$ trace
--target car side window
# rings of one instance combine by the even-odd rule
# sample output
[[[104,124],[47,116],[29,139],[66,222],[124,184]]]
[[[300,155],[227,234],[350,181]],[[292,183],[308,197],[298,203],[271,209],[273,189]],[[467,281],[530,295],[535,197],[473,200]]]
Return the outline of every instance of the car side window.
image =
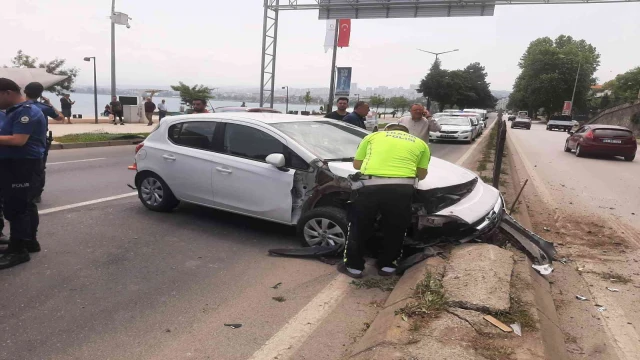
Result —
[[[216,125],[216,122],[206,121],[193,121],[171,125],[168,134],[170,140],[177,145],[199,149],[206,150],[213,150],[213,137]]]
[[[265,162],[266,157],[273,153],[279,153],[284,155],[286,160],[285,166],[297,169],[306,170],[310,167],[306,162],[276,138],[265,132],[251,127],[237,124],[227,123],[225,127],[224,143],[223,152],[227,154],[241,157],[262,162]]]
[[[586,130],[589,128],[582,126],[584,127],[579,128],[575,133],[576,134],[580,134],[586,132]]]

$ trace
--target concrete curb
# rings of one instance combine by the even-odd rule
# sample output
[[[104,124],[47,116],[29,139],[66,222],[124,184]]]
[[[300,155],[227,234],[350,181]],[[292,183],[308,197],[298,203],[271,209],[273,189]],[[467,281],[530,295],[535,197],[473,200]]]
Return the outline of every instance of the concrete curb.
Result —
[[[143,139],[133,139],[129,140],[120,140],[104,141],[92,142],[70,143],[59,143],[51,145],[50,150],[76,149],[80,148],[101,147],[115,146],[132,145],[136,145],[145,140]]]

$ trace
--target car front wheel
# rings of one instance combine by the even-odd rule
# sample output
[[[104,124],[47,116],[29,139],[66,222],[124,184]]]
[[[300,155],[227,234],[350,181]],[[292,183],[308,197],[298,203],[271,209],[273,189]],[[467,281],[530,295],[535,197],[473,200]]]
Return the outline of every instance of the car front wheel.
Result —
[[[144,174],[140,180],[138,187],[138,197],[144,206],[151,210],[161,212],[167,212],[172,210],[178,206],[179,202],[163,179],[154,173],[149,172]]]
[[[297,227],[298,235],[303,246],[307,247],[312,246],[332,246],[338,244],[345,245],[348,232],[348,225],[346,211],[342,209],[334,207],[318,207],[307,212],[299,219]]]

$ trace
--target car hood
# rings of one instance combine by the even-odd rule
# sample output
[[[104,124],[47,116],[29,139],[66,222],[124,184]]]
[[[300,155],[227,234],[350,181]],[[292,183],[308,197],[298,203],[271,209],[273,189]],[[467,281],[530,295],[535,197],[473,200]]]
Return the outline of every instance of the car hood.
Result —
[[[465,126],[451,125],[441,125],[442,130],[440,131],[464,131],[466,130],[471,131],[473,127],[469,126]]]
[[[424,180],[420,181],[417,187],[418,190],[425,190],[450,186],[467,182],[477,177],[474,173],[466,169],[432,156],[430,163],[427,176]],[[332,173],[341,177],[345,177],[358,171],[353,167],[351,162],[330,162],[328,165]]]

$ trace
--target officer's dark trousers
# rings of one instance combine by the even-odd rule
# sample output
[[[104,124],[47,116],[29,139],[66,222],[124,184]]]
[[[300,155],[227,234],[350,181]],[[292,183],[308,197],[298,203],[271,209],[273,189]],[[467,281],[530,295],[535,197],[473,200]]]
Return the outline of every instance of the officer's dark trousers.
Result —
[[[25,245],[25,241],[34,240],[36,235],[39,222],[39,218],[36,204],[33,201],[35,194],[33,183],[34,176],[41,166],[42,159],[0,159],[0,192],[4,199],[4,214],[10,225],[10,241],[9,248],[15,251],[24,249]]]
[[[3,200],[1,188],[0,189],[0,234],[2,234],[4,229],[4,224],[3,207]]]
[[[395,262],[401,255],[405,233],[411,222],[411,206],[415,189],[413,185],[405,184],[390,184],[384,185],[365,186],[357,191],[357,197],[351,205],[348,213],[349,223],[349,231],[345,254],[346,267],[363,271],[365,263],[364,257],[366,246],[365,242],[372,236],[373,228],[378,214],[381,214],[381,227],[384,237],[377,264],[378,268],[389,267],[396,268]]]
[[[44,190],[45,185],[46,181],[46,164],[48,157],[49,152],[51,145],[51,140],[47,139],[43,158],[41,164],[40,168],[38,169],[34,175],[33,184],[32,188],[33,192],[34,198],[41,196]]]

